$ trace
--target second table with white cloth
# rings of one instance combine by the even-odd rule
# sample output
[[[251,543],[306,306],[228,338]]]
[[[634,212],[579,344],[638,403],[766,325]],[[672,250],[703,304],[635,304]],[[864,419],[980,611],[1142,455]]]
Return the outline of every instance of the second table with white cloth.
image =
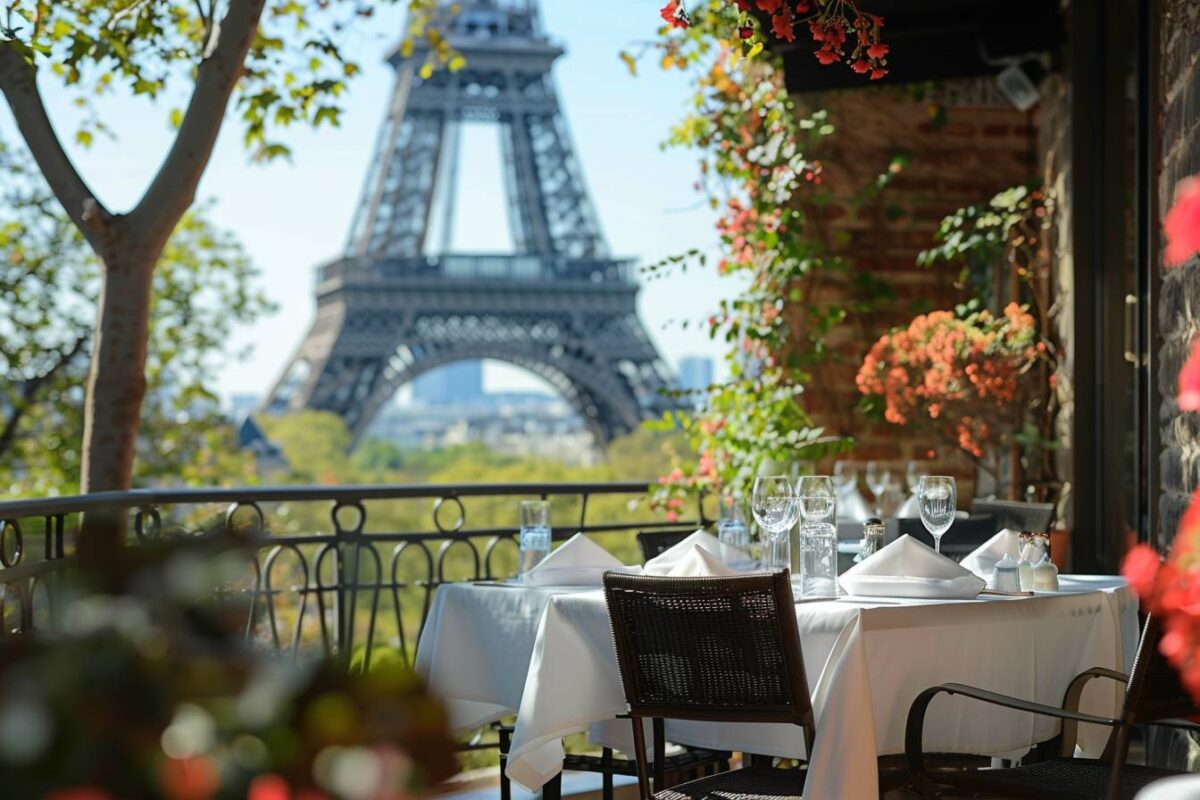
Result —
[[[891,600],[860,598],[798,602],[795,607],[817,719],[817,737],[809,760],[805,797],[877,797],[876,756],[903,752],[906,714],[914,696],[932,684],[957,681],[1057,706],[1072,676],[1093,665],[1128,670],[1137,644],[1137,599],[1119,577],[1063,576],[1063,591],[1026,598],[981,597],[970,601]],[[627,746],[629,721],[612,719],[626,710],[602,590],[589,587],[534,587],[462,583],[440,587],[418,649],[418,668],[429,677],[432,690],[447,700],[455,723],[464,728],[518,712],[506,773],[519,784],[535,790],[561,771],[563,736],[593,726],[592,739],[618,747]],[[1011,710],[980,706],[960,697],[939,697],[929,709],[925,742],[926,750],[1010,757],[1055,734],[1055,721]],[[801,731],[785,725],[725,724],[667,721],[667,739],[681,744],[788,757],[805,757]],[[1119,691],[1096,683],[1084,695],[1084,709],[1103,714],[1115,713]],[[1081,726],[1081,746],[1085,755],[1098,755],[1108,731]]]

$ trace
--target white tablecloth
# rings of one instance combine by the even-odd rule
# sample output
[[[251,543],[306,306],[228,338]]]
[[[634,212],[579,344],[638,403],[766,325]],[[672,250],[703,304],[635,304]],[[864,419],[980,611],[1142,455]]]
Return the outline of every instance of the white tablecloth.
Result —
[[[1057,706],[1071,677],[1092,665],[1128,670],[1137,641],[1137,600],[1120,578],[1066,576],[1060,593],[1027,598],[994,598],[953,602],[852,599],[796,603],[803,653],[817,716],[817,735],[809,762],[806,798],[877,798],[876,756],[903,752],[904,727],[910,702],[923,688],[954,680]],[[515,711],[518,715],[507,771],[512,780],[534,790],[561,770],[563,736],[592,726],[592,739],[627,747],[629,722],[611,720],[625,709],[602,591],[559,588],[514,588],[463,583],[440,587],[418,649],[418,667],[449,705],[455,724],[466,728]],[[928,750],[1012,756],[1053,735],[1055,721],[945,695],[934,700],[927,715],[925,744]],[[805,756],[800,729],[785,725],[720,724],[670,721],[666,730],[671,742],[791,757]],[[1096,681],[1084,696],[1084,708],[1100,713],[1115,713],[1120,687]],[[1081,741],[1085,754],[1097,755],[1107,733],[1082,727]]]

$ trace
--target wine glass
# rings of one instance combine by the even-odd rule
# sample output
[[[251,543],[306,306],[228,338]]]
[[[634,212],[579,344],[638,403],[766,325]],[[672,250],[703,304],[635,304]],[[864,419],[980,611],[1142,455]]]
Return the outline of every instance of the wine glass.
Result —
[[[916,460],[912,460],[907,463],[906,470],[906,482],[910,493],[916,494],[921,478],[928,473],[924,462]]]
[[[857,482],[857,469],[853,461],[837,460],[834,466],[834,482],[839,492],[845,492],[852,488]]]
[[[836,495],[833,479],[827,476],[805,476],[796,484],[802,522],[799,536],[801,592],[802,596],[833,596],[837,594],[837,558]]]
[[[788,477],[781,475],[756,477],[752,495],[752,513],[756,521],[765,534],[763,538],[763,566],[768,569],[781,569],[789,566],[790,554],[786,555],[787,533],[797,521],[798,515],[797,501]]]
[[[881,515],[882,498],[891,480],[891,473],[886,464],[874,461],[868,461],[866,468],[866,481],[874,497],[876,515]]]
[[[954,477],[928,475],[921,478],[917,491],[920,518],[925,528],[934,538],[936,551],[940,553],[940,539],[952,525],[955,517],[956,507],[956,483]]]

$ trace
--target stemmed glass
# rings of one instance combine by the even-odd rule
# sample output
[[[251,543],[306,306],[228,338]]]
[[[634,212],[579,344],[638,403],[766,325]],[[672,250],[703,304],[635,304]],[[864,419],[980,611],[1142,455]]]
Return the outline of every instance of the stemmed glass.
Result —
[[[787,535],[798,519],[798,509],[796,497],[788,478],[782,475],[756,477],[752,495],[752,514],[764,533],[762,562],[765,569],[782,569],[789,566],[790,558]]]
[[[906,470],[906,482],[908,487],[908,491],[912,494],[916,494],[921,478],[927,474],[925,464],[917,460],[912,460],[907,463]]]
[[[940,553],[940,540],[953,523],[956,510],[956,483],[954,477],[927,475],[921,478],[917,491],[920,518],[925,528],[934,538],[936,551]]]
[[[803,476],[798,483],[796,493],[799,499],[801,520],[805,523],[827,523],[835,510],[836,496],[832,479],[828,476]]]
[[[833,479],[827,476],[807,476],[800,479],[797,485],[797,491],[800,507],[801,522],[799,542],[800,558],[801,594],[805,596],[832,596],[837,594],[837,558],[836,495]]]
[[[873,494],[876,515],[881,515],[883,496],[891,481],[891,474],[887,465],[874,461],[868,461],[866,468],[866,481]]]
[[[834,466],[834,482],[839,492],[849,492],[857,482],[857,470],[854,462],[841,460],[837,460]]]

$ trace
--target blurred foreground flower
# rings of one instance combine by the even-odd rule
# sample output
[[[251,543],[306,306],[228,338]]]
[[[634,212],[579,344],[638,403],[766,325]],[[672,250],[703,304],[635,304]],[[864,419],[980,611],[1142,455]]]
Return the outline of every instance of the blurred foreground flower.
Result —
[[[61,607],[56,631],[0,639],[0,766],[4,797],[62,800],[115,800],[119,798],[298,800],[398,800],[418,796],[458,770],[444,712],[413,673],[396,660],[380,659],[369,672],[355,674],[342,660],[287,658],[255,646],[245,635],[251,595],[228,590],[231,563],[250,563],[231,535],[223,532],[180,542],[124,547],[117,536],[80,545],[77,569],[62,575],[55,602]]]

